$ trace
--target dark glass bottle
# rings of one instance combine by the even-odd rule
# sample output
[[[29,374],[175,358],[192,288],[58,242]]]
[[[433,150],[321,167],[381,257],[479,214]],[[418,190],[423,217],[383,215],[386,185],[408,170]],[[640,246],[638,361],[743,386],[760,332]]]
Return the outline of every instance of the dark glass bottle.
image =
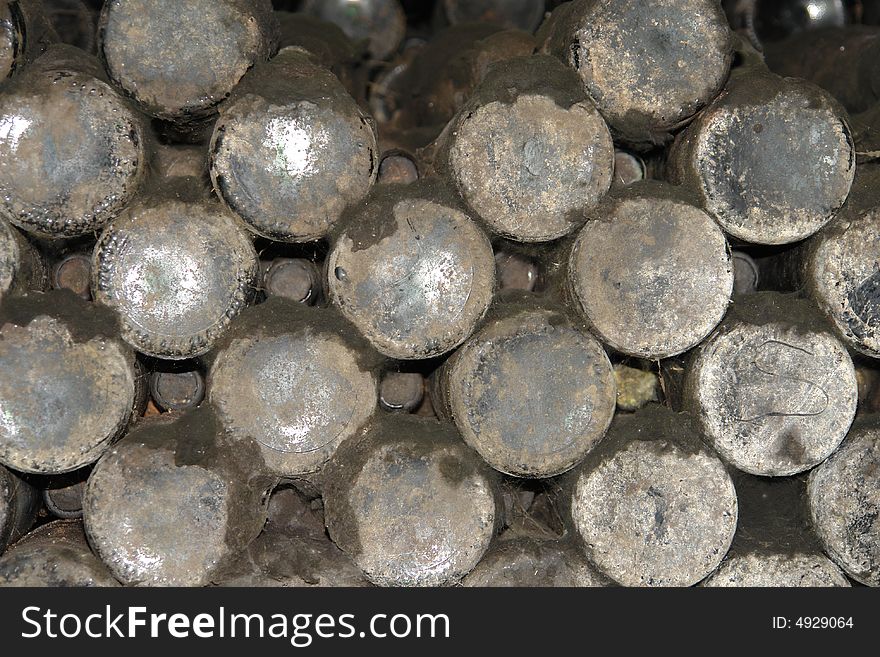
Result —
[[[828,93],[805,81],[780,77],[768,71],[756,54],[743,51],[746,62],[732,72],[725,94],[707,108],[677,137],[669,156],[668,177],[674,182],[688,186],[699,196],[701,204],[726,232],[743,241],[760,244],[788,244],[810,236],[831,220],[847,199],[855,174],[855,150],[846,112]]]
[[[66,254],[53,264],[51,285],[55,289],[66,289],[89,301],[91,297],[91,253],[76,252]]]
[[[0,465],[0,555],[2,555],[7,546],[13,544],[31,528],[39,508],[39,495],[34,487],[6,468]]]
[[[46,14],[61,42],[72,45],[92,54],[96,54],[98,13],[85,0],[42,0]]]
[[[555,476],[572,468],[601,440],[612,420],[616,403],[616,386],[611,364],[600,342],[553,306],[525,300],[496,307],[483,327],[464,343],[444,364],[437,376],[440,390],[433,400],[455,423],[465,440],[493,467],[512,476],[541,478]]]
[[[415,412],[422,403],[425,395],[425,379],[419,372],[397,372],[391,371],[384,374],[379,387],[379,401],[382,408],[390,412]]]
[[[31,233],[50,238],[74,237],[96,232],[128,205],[141,188],[147,169],[148,136],[140,115],[109,85],[97,59],[72,46],[55,45],[4,86],[0,94],[0,213],[10,222]]]
[[[685,416],[656,405],[650,405],[632,415],[619,417],[605,438],[572,475],[570,514],[586,556],[606,575],[624,586],[692,586],[716,569],[731,545],[737,524],[737,497],[733,482],[724,465],[704,444],[697,426]]]
[[[731,254],[732,260],[734,267],[734,295],[750,294],[757,291],[761,282],[761,273],[758,263],[749,254],[744,251],[733,250]]]
[[[611,135],[605,122],[583,89],[576,74],[551,56],[535,56],[513,59],[492,68],[440,137],[436,167],[447,175],[465,201],[493,231],[509,239],[527,242],[543,242],[559,238],[578,228],[585,212],[596,206],[611,184],[614,165],[614,150]]]
[[[415,157],[399,149],[394,149],[383,154],[379,165],[378,178],[377,182],[385,184],[406,184],[414,182],[420,178],[419,166]]]
[[[844,347],[831,332],[813,304],[792,295],[764,292],[738,298],[720,327],[696,350],[687,370],[684,392],[684,404],[699,421],[708,440],[725,460],[739,469],[759,476],[787,476],[809,469],[826,459],[845,437],[856,411],[858,390],[853,362]]]
[[[880,181],[880,166],[866,165],[860,168],[849,200],[836,219],[804,244],[794,255],[798,276],[807,295],[814,300],[842,339],[852,348],[872,358],[880,358],[880,271],[877,264],[876,244],[880,236],[880,199],[877,192]]]
[[[528,292],[533,292],[540,288],[543,282],[541,266],[538,259],[514,249],[507,249],[503,246],[495,248],[496,274],[499,290],[520,290]]]
[[[163,367],[152,372],[149,378],[149,388],[153,402],[162,410],[167,412],[174,411],[182,412],[197,407],[204,400],[206,389],[205,378],[200,370],[186,367]]]
[[[454,428],[434,420],[405,415],[385,416],[362,434],[343,443],[327,466],[323,498],[328,530],[335,543],[350,555],[373,583],[384,586],[437,586],[457,583],[478,563],[489,546],[496,525],[496,491],[493,477],[477,456],[464,445]]]
[[[570,299],[601,340],[620,352],[642,358],[664,358],[684,352],[701,342],[715,327],[727,311],[733,287],[733,268],[726,239],[711,217],[696,205],[693,198],[679,188],[655,181],[641,181],[612,193],[587,215],[587,222],[577,235],[568,260],[567,282]]]
[[[210,147],[210,170],[215,189],[225,204],[246,221],[252,231],[276,241],[307,242],[325,237],[336,223],[345,207],[361,200],[369,191],[377,177],[379,156],[375,128],[335,76],[327,69],[315,63],[311,55],[299,47],[284,48],[270,63],[255,68],[245,78],[221,110],[221,115],[215,126]]]
[[[286,258],[281,257],[273,259],[266,269],[263,280],[263,289],[268,297],[281,297],[307,305],[315,305],[322,297],[322,276],[319,268],[313,261],[302,258]]]
[[[515,28],[530,32],[534,32],[544,17],[546,0],[443,0],[437,4],[442,6],[443,15],[450,24],[478,22],[489,22],[498,24],[506,28]]]
[[[76,520],[59,520],[41,526],[22,539],[0,559],[0,587],[116,587],[120,584],[91,550],[83,532],[82,523]]]
[[[372,58],[378,60],[386,58],[398,48],[405,34],[406,18],[399,0],[305,0],[300,10],[326,21],[337,24],[353,41],[367,40],[369,53]]]
[[[499,26],[483,23],[470,23],[453,26],[440,31],[422,48],[417,49],[412,59],[384,88],[376,89],[382,94],[381,103],[386,109],[390,123],[395,129],[423,128],[432,130],[435,137],[468,99],[493,64],[518,56],[528,56],[534,51],[535,41],[533,35],[520,30],[503,30]]]
[[[620,189],[635,182],[648,178],[647,166],[644,160],[636,154],[625,150],[615,149],[614,160],[614,174],[611,185],[615,189]]]
[[[727,77],[733,54],[731,33],[718,0],[665,0],[654,2],[615,2],[607,0],[574,0],[555,9],[539,30],[537,36],[542,51],[558,57],[578,72],[588,93],[608,123],[617,140],[632,146],[646,149],[671,140],[670,133],[680,127],[719,93]]]
[[[41,0],[3,0],[0,4],[0,79],[6,78],[14,74],[45,51],[58,38],[44,11]]]
[[[880,522],[877,517],[880,506],[880,424],[876,415],[868,415],[858,419],[840,449],[826,461],[811,472],[808,480],[807,491],[811,522],[827,554],[856,581],[871,586],[880,586]]]
[[[103,456],[89,476],[83,503],[85,528],[91,545],[116,578],[128,585],[205,586],[257,536],[265,523],[268,493],[278,480],[268,475],[257,444],[228,440],[210,408],[202,407],[181,415],[168,413],[142,422]]]
[[[330,299],[380,353],[403,360],[431,358],[447,352],[459,345],[471,334],[491,303],[495,285],[495,263],[489,240],[454,197],[438,180],[426,180],[408,185],[383,185],[376,188],[366,202],[352,208],[336,235],[325,265]]]
[[[344,440],[356,434],[377,409],[377,380],[373,371],[380,359],[333,310],[312,308],[277,297],[246,311],[235,323],[229,335],[219,343],[208,373],[209,398],[229,435],[236,439],[257,441],[268,468],[281,476],[292,477],[318,471]]]
[[[843,27],[847,21],[847,5],[855,4],[844,0],[754,0],[754,25],[758,36],[762,42],[767,43],[779,41],[790,35],[804,32],[809,33],[829,27]]]
[[[83,498],[86,481],[90,472],[90,468],[85,468],[65,475],[50,477],[43,483],[42,497],[47,510],[54,516],[61,519],[77,519],[82,517]]]
[[[45,285],[45,270],[41,259],[36,250],[18,230],[4,220],[0,218],[0,303],[7,296],[31,290],[41,290]]]
[[[96,301],[113,309],[121,318],[123,338],[139,351],[150,356],[174,360],[190,358],[206,353],[255,295],[259,270],[258,258],[250,237],[243,224],[191,178],[172,178],[159,181],[104,230],[93,253],[92,291]]]
[[[99,22],[100,50],[110,78],[148,114],[172,123],[183,129],[197,130],[216,115],[217,106],[226,98],[249,68],[274,54],[278,41],[278,27],[270,0],[190,0],[182,3],[177,0],[106,0]]]
[[[366,42],[352,40],[338,25],[305,13],[285,11],[275,11],[280,28],[280,36],[279,45],[281,49],[291,46],[296,46],[304,49],[312,55],[316,62],[331,70],[354,98],[360,103],[365,102],[370,66],[366,60]]]
[[[851,25],[844,27],[834,27],[800,33],[777,43],[765,44],[765,58],[770,69],[781,76],[804,78],[823,88],[836,98],[849,112],[856,113],[867,110],[880,101],[880,73],[876,64],[880,46],[880,27]]]
[[[5,374],[0,379],[0,399],[4,420],[0,425],[0,462],[21,472],[54,475],[73,471],[97,460],[127,426],[143,395],[140,372],[134,353],[120,338],[118,322],[111,312],[63,290],[44,294],[36,293],[6,300],[0,310],[0,369]]]

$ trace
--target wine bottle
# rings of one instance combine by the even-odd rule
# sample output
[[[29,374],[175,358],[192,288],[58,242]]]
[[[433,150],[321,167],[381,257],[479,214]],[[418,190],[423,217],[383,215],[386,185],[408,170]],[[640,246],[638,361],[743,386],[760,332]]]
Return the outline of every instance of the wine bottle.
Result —
[[[286,258],[281,257],[273,259],[265,271],[263,286],[266,295],[270,297],[281,297],[307,305],[314,305],[322,298],[321,273],[318,266],[310,260],[302,258]]]
[[[373,369],[380,360],[332,310],[305,307],[285,299],[273,298],[243,313],[217,348],[208,375],[209,399],[228,433],[235,439],[257,441],[268,468],[280,476],[291,477],[319,470],[345,439],[354,435],[375,412],[377,401],[377,382]]]
[[[0,79],[7,78],[41,55],[49,46],[57,40],[57,35],[46,15],[41,0],[3,0],[0,4]]]
[[[121,318],[123,338],[141,353],[159,358],[177,360],[198,356],[208,352],[216,340],[226,332],[230,323],[252,299],[255,293],[259,268],[257,253],[243,224],[189,178],[163,179],[104,230],[93,253],[92,291],[96,301],[113,309]]]
[[[31,290],[36,291],[43,289],[45,285],[45,270],[41,259],[36,250],[19,231],[0,217],[0,303],[7,296]]]
[[[542,52],[558,57],[578,73],[586,90],[608,123],[616,139],[633,147],[645,149],[668,142],[672,132],[688,121],[720,92],[728,74],[733,54],[731,33],[719,2],[715,0],[668,0],[646,3],[620,2],[616,0],[574,0],[555,9],[536,34]]]
[[[396,51],[404,37],[406,26],[406,16],[398,0],[304,0],[301,10],[328,22],[335,23],[354,41],[367,41],[370,56],[377,60],[384,59]]]
[[[128,205],[141,188],[146,176],[147,133],[141,118],[128,102],[109,85],[97,59],[71,46],[55,45],[0,90],[0,213],[6,220],[35,235],[53,238],[74,237],[98,231]]]
[[[880,411],[880,370],[875,366],[874,361],[862,362],[856,361],[856,376],[858,391],[858,406],[857,415],[869,414]]]
[[[83,533],[82,522],[75,520],[58,520],[39,527],[23,538],[0,559],[0,587],[118,587],[119,583],[110,573],[107,568],[92,552]]]
[[[495,248],[496,274],[499,290],[520,290],[528,292],[533,292],[541,288],[543,281],[539,258],[530,257],[530,254],[522,253],[517,248],[507,248],[503,247]]]
[[[42,498],[47,510],[56,518],[65,519],[75,519],[82,518],[82,503],[86,481],[90,472],[89,468],[85,468],[66,475],[51,477],[44,484]]]
[[[27,533],[33,524],[39,508],[39,495],[35,488],[14,473],[0,465],[0,555],[2,555],[7,546],[13,544],[20,538]]]
[[[21,472],[52,475],[70,472],[96,461],[127,426],[142,398],[139,369],[133,351],[119,338],[119,325],[114,315],[105,308],[87,302],[65,290],[42,294],[38,293],[6,300],[0,310],[0,368],[5,374],[0,380],[0,405],[3,409],[4,422],[0,423],[0,462]]]
[[[386,372],[382,378],[379,388],[379,401],[382,408],[391,412],[414,412],[420,407],[425,395],[425,378],[417,372]]]
[[[72,45],[92,54],[96,53],[98,13],[82,0],[42,0],[45,12],[57,35],[60,42]]]
[[[394,55],[391,59],[375,69],[367,89],[367,104],[384,137],[403,108],[401,104],[407,91],[397,86],[399,78],[404,75],[411,65],[415,57],[427,44],[427,39],[415,36],[404,42],[400,52]]]
[[[880,432],[876,415],[869,415],[858,419],[840,449],[821,465],[812,471],[808,480],[807,493],[812,524],[826,552],[849,575],[858,582],[871,586],[880,586],[880,524],[877,511],[880,506]]]
[[[245,77],[222,109],[211,139],[209,167],[214,186],[223,202],[246,222],[253,232],[277,241],[306,242],[326,237],[346,206],[358,202],[367,194],[377,177],[379,157],[375,128],[332,72],[314,63],[308,52],[293,47],[285,49],[269,63],[255,68]]]
[[[365,432],[343,443],[327,465],[323,499],[328,530],[335,543],[352,558],[371,582],[381,586],[434,586],[455,584],[474,568],[488,548],[496,523],[496,495],[493,477],[475,454],[464,445],[454,428],[434,420],[406,415],[392,415],[373,425]]]
[[[673,182],[688,186],[697,193],[703,206],[726,232],[743,241],[760,244],[788,244],[812,235],[833,218],[848,197],[855,173],[855,150],[846,112],[828,93],[805,81],[780,77],[768,71],[756,53],[742,50],[745,60],[742,66],[734,70],[724,94],[678,135],[669,155],[668,177]]]
[[[461,344],[474,330],[491,303],[495,282],[494,256],[488,239],[440,181],[427,179],[407,186],[385,185],[376,188],[366,202],[352,208],[336,235],[325,266],[330,299],[381,354],[402,360],[423,359],[441,355]]]
[[[737,524],[737,497],[733,482],[722,462],[703,443],[699,430],[688,417],[656,405],[650,405],[634,414],[618,419],[605,438],[573,474],[570,514],[586,555],[603,573],[623,586],[692,586],[716,569],[731,545]]]
[[[208,171],[208,158],[204,145],[174,144],[159,143],[153,144],[151,163],[154,179],[169,178],[190,178],[203,185],[206,189],[210,188],[210,179]]]
[[[878,205],[877,185],[880,180],[880,166],[867,165],[860,168],[850,199],[836,219],[803,245],[796,254],[797,270],[805,292],[819,307],[832,324],[837,334],[852,348],[873,358],[880,358],[880,305],[877,300],[880,293],[880,275],[875,246],[880,238],[880,211]]]
[[[696,352],[687,370],[684,394],[684,404],[698,419],[709,441],[725,460],[741,470],[760,476],[788,476],[812,468],[831,455],[846,435],[856,413],[858,390],[853,362],[811,302],[789,295],[763,292],[750,296],[739,297],[721,326]]]
[[[305,13],[286,11],[275,11],[280,29],[279,45],[281,49],[291,46],[297,46],[311,53],[316,62],[332,71],[355,100],[359,102],[366,101],[369,67],[365,61],[365,43],[361,42],[356,43],[336,24]]]
[[[568,260],[567,280],[568,292],[573,304],[601,340],[620,352],[641,358],[658,359],[682,353],[700,343],[722,319],[729,305],[733,287],[733,269],[726,240],[720,229],[684,190],[664,183],[646,180],[632,184],[623,190],[613,192],[587,215],[588,221],[577,235]]]
[[[270,0],[189,0],[183,3],[173,0],[107,0],[104,4],[99,23],[100,51],[110,78],[149,115],[176,124],[179,128],[196,131],[216,116],[217,107],[230,93],[245,73],[255,64],[266,60],[276,52],[278,41],[278,27]]]
[[[880,29],[876,26],[851,26],[834,27],[795,34],[791,38],[772,44],[765,44],[766,62],[770,69],[781,76],[804,78],[824,89],[833,96],[852,114],[866,111],[880,100],[880,75],[875,64],[880,47]]]
[[[756,31],[761,41],[768,44],[768,50],[772,43],[780,41],[793,34],[810,33],[830,27],[843,27],[847,22],[847,3],[843,0],[754,0],[753,5],[753,20]]]
[[[398,149],[383,153],[380,161],[377,182],[387,184],[406,184],[417,181],[420,177],[419,168],[415,157]]]
[[[492,68],[440,137],[435,167],[447,175],[465,201],[493,231],[509,239],[527,242],[551,241],[567,234],[579,226],[585,213],[596,206],[611,185],[614,163],[613,142],[605,122],[583,90],[576,74],[551,56],[513,58]]]
[[[744,251],[738,250],[733,250],[731,254],[734,270],[734,284],[733,295],[751,294],[757,291],[761,282],[761,273],[758,263],[749,254]]]
[[[67,254],[54,264],[52,271],[52,278],[51,282],[54,289],[67,289],[86,300],[91,299],[91,263],[92,259],[90,253],[76,252]]]
[[[489,22],[501,25],[506,28],[514,28],[533,33],[544,17],[545,7],[545,0],[443,0],[437,6],[442,6],[443,16],[451,24],[482,22]]]
[[[466,23],[441,30],[422,48],[415,53],[411,62],[388,85],[383,94],[385,103],[393,111],[391,121],[398,129],[431,128],[436,136],[468,99],[473,91],[493,65],[511,58],[531,55],[535,47],[535,38],[530,34],[520,30],[503,30],[499,26],[483,23]]]
[[[763,554],[759,552],[733,552],[721,565],[718,570],[705,580],[702,585],[708,587],[777,587],[781,588],[806,587],[847,587],[851,585],[841,570],[829,559],[820,553],[800,554]]]
[[[537,478],[554,476],[573,468],[602,439],[613,417],[616,403],[616,384],[611,364],[601,344],[557,308],[527,298],[494,308],[487,322],[450,357],[437,374],[439,392],[433,402],[446,410],[466,441],[494,468],[511,476]]]
[[[637,155],[631,152],[619,149],[615,149],[614,158],[614,173],[611,185],[612,189],[620,189],[640,180],[647,178],[647,170],[646,165],[643,159]]]
[[[166,412],[175,411],[182,412],[199,406],[205,397],[206,388],[204,376],[200,370],[191,365],[180,367],[170,367],[164,366],[152,372],[149,378],[149,387],[151,398],[158,408]]]
[[[205,586],[217,572],[236,557],[259,533],[265,522],[268,493],[278,480],[268,475],[256,442],[228,441],[211,409],[204,406],[182,415],[168,414],[142,422],[103,456],[88,478],[83,504],[85,529],[91,545],[116,578],[128,585]]]

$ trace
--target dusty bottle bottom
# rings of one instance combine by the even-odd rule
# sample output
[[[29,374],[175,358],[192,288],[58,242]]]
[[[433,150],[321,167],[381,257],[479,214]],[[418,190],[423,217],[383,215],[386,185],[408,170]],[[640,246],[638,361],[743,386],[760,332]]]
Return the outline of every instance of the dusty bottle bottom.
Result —
[[[877,522],[876,510],[880,501],[878,482],[880,455],[880,434],[877,429],[875,416],[867,416],[856,423],[840,450],[811,473],[807,489],[811,519],[822,545],[835,562],[857,581],[872,586],[880,586],[880,526]]]
[[[268,475],[256,444],[229,444],[211,410],[202,408],[180,416],[170,415],[156,417],[142,423],[124,439],[112,447],[96,466],[89,478],[83,505],[85,527],[92,546],[117,579],[128,585],[204,586],[258,534],[266,519],[264,496],[274,480]],[[200,528],[197,537],[191,530],[196,526]]]
[[[846,350],[822,322],[817,310],[807,301],[774,293],[760,293],[742,297],[717,331],[698,349],[689,369],[685,392],[686,404],[699,420],[708,440],[724,459],[741,470],[763,476],[788,476],[808,469],[827,459],[843,440],[855,415],[858,391],[854,366]]]
[[[436,586],[456,583],[473,568],[484,554],[495,531],[496,515],[494,483],[486,468],[464,446],[452,428],[435,420],[396,415],[381,419],[363,435],[345,442],[327,465],[324,498],[327,527],[334,542],[350,556],[371,582],[384,586]]]
[[[114,587],[120,585],[107,568],[92,552],[88,544],[80,520],[58,520],[40,527],[29,534],[0,558],[0,586],[21,587]]]
[[[737,522],[737,495],[732,481],[723,464],[702,442],[698,429],[682,415],[657,407],[644,409],[612,426],[607,437],[576,472],[571,499],[571,516],[588,556],[605,575],[626,586],[688,586],[698,583],[718,566],[731,545]]]
[[[0,462],[21,471],[37,474],[63,474],[94,462],[125,429],[139,400],[137,381],[139,374],[133,352],[119,339],[117,322],[111,313],[63,290],[11,299],[0,310],[0,365],[5,375],[0,381],[0,403],[4,410],[5,421],[0,429]]]

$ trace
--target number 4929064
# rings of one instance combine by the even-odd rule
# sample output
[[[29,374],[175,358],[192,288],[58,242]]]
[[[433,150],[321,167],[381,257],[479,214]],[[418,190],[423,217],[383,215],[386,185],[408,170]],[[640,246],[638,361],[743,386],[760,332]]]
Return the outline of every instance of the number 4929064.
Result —
[[[853,627],[853,621],[852,617],[800,617],[795,621],[794,626],[800,629],[840,629]]]

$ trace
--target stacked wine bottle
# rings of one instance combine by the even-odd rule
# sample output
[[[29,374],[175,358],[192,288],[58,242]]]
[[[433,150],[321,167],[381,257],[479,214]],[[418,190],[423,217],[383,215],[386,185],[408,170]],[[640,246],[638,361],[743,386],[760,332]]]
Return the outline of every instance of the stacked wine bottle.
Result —
[[[880,126],[877,7],[868,2],[856,15],[830,0],[803,16],[798,2],[545,0],[277,2],[266,0],[0,0],[0,431],[0,586],[880,586]]]

